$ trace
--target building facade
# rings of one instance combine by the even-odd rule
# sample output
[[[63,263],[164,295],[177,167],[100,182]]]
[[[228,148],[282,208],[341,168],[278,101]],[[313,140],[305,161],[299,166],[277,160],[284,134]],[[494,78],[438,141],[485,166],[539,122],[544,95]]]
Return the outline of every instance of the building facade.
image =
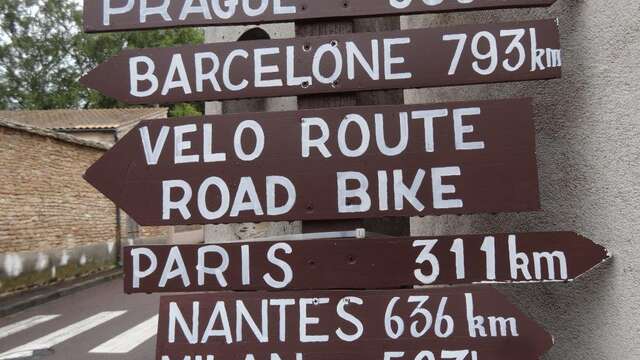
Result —
[[[52,121],[61,111],[54,111],[50,114],[38,111],[27,118],[27,112],[1,113],[0,121],[0,215],[0,294],[6,294],[24,289],[115,267],[117,263],[120,246],[138,241],[163,243],[168,241],[172,229],[139,227],[105,197],[87,183],[82,177],[85,171],[111,147],[116,138],[132,128],[141,119],[123,121],[123,129],[114,122],[107,124],[103,122],[100,131],[79,131],[80,127],[88,129],[90,125],[73,124],[73,118],[84,119],[86,124],[96,119],[95,112],[65,111],[65,131],[58,127],[64,120]],[[113,140],[103,143],[96,140]],[[27,125],[31,122],[42,126]],[[145,116],[154,114],[146,111]],[[137,117],[142,112],[134,112]],[[21,123],[13,122],[13,117]]]

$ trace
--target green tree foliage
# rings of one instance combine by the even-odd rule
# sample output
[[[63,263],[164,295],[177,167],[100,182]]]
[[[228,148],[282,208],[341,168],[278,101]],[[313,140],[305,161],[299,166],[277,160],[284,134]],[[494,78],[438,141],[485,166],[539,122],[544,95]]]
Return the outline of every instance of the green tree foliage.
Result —
[[[185,117],[202,115],[204,113],[204,109],[199,104],[187,103],[180,103],[182,104],[177,104],[170,108],[169,113],[169,117]]]
[[[77,1],[71,0],[0,0],[0,109],[102,108],[125,107],[125,105],[86,88],[78,83],[78,79],[87,72],[125,48],[165,47],[183,44],[199,44],[205,40],[201,30],[193,28],[99,34],[86,34],[82,32],[82,14]],[[203,112],[203,105],[198,103],[172,106],[172,114],[194,115]]]

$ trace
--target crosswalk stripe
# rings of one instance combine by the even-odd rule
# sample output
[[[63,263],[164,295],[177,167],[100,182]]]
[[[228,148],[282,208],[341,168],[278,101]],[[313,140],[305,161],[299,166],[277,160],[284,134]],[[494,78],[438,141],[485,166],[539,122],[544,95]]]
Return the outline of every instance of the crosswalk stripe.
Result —
[[[124,354],[131,351],[157,334],[158,316],[156,315],[110,340],[89,351],[89,353],[112,354]]]
[[[23,354],[36,350],[48,349],[78,335],[126,313],[126,311],[111,311],[109,312],[102,312],[49,334],[43,337],[0,354],[0,360],[12,359],[16,359],[26,356]]]
[[[0,339],[10,336],[14,334],[28,329],[36,326],[43,323],[55,319],[61,315],[40,315],[29,318],[0,328]]]

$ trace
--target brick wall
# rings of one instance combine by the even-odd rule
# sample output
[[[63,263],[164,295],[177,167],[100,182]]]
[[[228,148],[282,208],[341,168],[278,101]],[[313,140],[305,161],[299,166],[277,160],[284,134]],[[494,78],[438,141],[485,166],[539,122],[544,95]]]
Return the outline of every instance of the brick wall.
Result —
[[[169,228],[165,227],[140,227],[139,232],[139,236],[143,238],[150,238],[167,236],[169,233]]]
[[[0,209],[0,252],[35,251],[56,248],[72,248],[77,246],[114,241],[116,232],[115,221],[115,206],[83,180],[82,175],[86,169],[103,154],[103,150],[71,143],[10,128],[0,127]]]

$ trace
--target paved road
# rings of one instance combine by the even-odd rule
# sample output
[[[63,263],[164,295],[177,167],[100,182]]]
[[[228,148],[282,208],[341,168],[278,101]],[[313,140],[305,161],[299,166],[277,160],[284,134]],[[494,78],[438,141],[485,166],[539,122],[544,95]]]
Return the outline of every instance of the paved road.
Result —
[[[155,336],[157,328],[158,295],[127,295],[123,293],[122,280],[118,279],[97,286],[27,310],[17,314],[0,319],[0,360],[17,359],[72,360],[153,360],[155,352]],[[43,357],[28,357],[32,350],[38,350],[35,354]]]

